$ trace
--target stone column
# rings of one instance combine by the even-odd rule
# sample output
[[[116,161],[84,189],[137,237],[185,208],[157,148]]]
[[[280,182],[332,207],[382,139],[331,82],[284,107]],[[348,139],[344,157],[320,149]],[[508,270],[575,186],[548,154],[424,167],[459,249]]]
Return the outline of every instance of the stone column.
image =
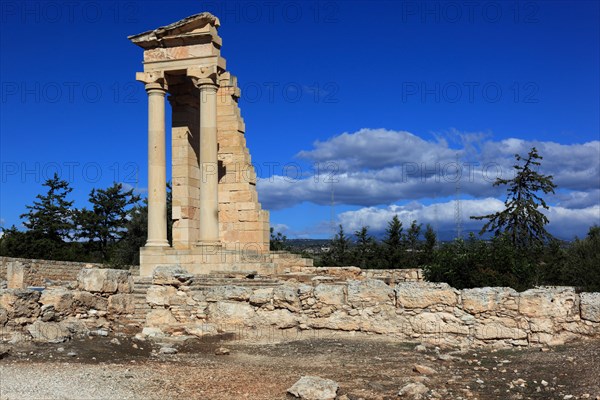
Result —
[[[165,96],[167,88],[164,78],[158,78],[150,73],[142,73],[142,77],[138,73],[138,79],[145,83],[145,87],[148,94],[148,235],[146,247],[168,247],[167,234],[166,186],[166,151],[165,118]]]
[[[188,69],[188,74],[200,91],[200,155],[199,159],[200,173],[200,208],[199,245],[215,245],[219,243],[218,196],[217,117],[217,93],[218,87],[216,66],[212,67],[203,67],[196,69]]]

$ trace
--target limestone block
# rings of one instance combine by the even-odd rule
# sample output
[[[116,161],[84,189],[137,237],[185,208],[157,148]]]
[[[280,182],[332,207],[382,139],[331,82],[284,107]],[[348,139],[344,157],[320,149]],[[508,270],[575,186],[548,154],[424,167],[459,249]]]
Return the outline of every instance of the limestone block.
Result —
[[[171,304],[170,298],[177,294],[177,289],[173,286],[165,286],[153,285],[148,288],[146,295],[146,302],[152,306],[162,306]]]
[[[135,313],[135,299],[134,295],[130,294],[116,294],[108,297],[108,309],[109,313],[118,314],[131,314]]]
[[[26,267],[22,262],[17,261],[7,263],[6,267],[6,271],[7,287],[10,289],[26,289],[27,285],[25,280],[26,274]]]
[[[340,310],[332,312],[330,315],[322,318],[310,318],[307,322],[309,326],[315,329],[324,329],[348,331],[357,331],[361,329],[361,321],[359,316],[351,316]]]
[[[252,294],[249,299],[250,304],[260,306],[269,303],[273,297],[273,288],[262,288],[260,289],[256,289]]]
[[[219,189],[225,191],[231,192],[248,190],[248,184],[245,182],[237,182],[233,183],[219,183]]]
[[[32,325],[27,326],[27,330],[30,334],[34,341],[50,343],[61,343],[71,338],[71,333],[64,324],[53,322],[49,322],[35,321]]]
[[[492,322],[488,324],[479,324],[475,326],[475,338],[482,340],[487,340],[512,339],[516,340],[523,339],[527,339],[527,333],[525,330],[514,327],[507,326],[501,323],[497,322]]]
[[[335,285],[322,283],[317,285],[314,289],[314,295],[317,300],[318,301],[324,304],[340,306],[345,304],[345,300],[344,285]]]
[[[216,324],[204,323],[185,327],[185,333],[199,337],[210,335],[216,335],[219,333]]]
[[[528,290],[519,294],[519,303],[518,310],[521,314],[529,317],[554,318],[579,318],[579,297],[573,288],[565,287],[559,287],[557,288],[538,288]]]
[[[44,305],[52,305],[54,308],[54,310],[60,313],[69,312],[73,306],[73,292],[63,288],[58,288],[54,289],[47,289],[42,292],[40,299],[40,303]]]
[[[338,385],[335,381],[314,376],[302,376],[294,385],[286,391],[294,396],[294,397],[307,400],[335,400],[338,389]]]
[[[238,131],[242,132],[245,130],[245,126],[243,122],[243,121],[240,120],[236,118],[237,119],[231,119],[218,122],[218,126],[219,130],[223,130],[227,131],[229,130],[234,131]],[[231,143],[227,146],[233,147],[237,147],[241,143]]]
[[[118,292],[125,293],[130,293],[133,289],[133,279],[129,271],[123,270],[91,268],[83,268],[78,275],[78,284],[80,290],[99,293],[114,293]]]
[[[286,308],[292,311],[296,311],[299,309],[300,305],[297,288],[289,285],[282,285],[277,287],[273,291],[273,303],[275,307],[280,308]]]
[[[257,208],[257,203],[248,201],[249,202],[238,202],[237,205],[238,210],[242,211],[245,210],[256,210]],[[256,217],[257,221],[258,219],[258,214]]]
[[[40,314],[40,304],[38,303],[40,296],[40,292],[31,290],[17,289],[6,289],[4,290],[0,290],[0,308],[7,310],[8,318],[9,320],[17,318],[23,318],[28,319],[37,318]]]
[[[230,203],[231,201],[231,193],[229,192],[219,191],[218,195],[219,203],[219,211],[221,206],[224,203]]]
[[[587,293],[585,292],[580,294],[581,318],[587,320],[600,323],[600,292]]]
[[[236,211],[222,210],[224,211],[219,210],[219,221],[222,222],[238,222],[239,220],[238,214]]]
[[[362,307],[385,303],[393,304],[394,294],[394,289],[389,286],[383,281],[372,279],[368,279],[363,281],[352,280],[348,282],[348,303],[356,307],[361,305]]]
[[[486,287],[484,288],[465,289],[460,292],[461,296],[463,309],[468,312],[474,314],[498,310],[502,308],[502,304],[506,302],[510,298],[515,298],[519,295],[516,291],[510,288],[496,287]]]
[[[189,282],[193,276],[186,270],[177,265],[170,265],[164,266],[157,266],[153,273],[152,280],[153,285],[170,285],[178,287]]]
[[[84,291],[73,291],[73,304],[78,310],[83,311],[90,309],[95,309],[101,311],[106,311],[107,309],[108,303],[106,298]]]
[[[529,323],[529,327],[532,332],[538,333],[538,332],[551,334],[555,333],[555,327],[552,319],[548,318],[530,318]]]
[[[156,309],[149,312],[146,316],[146,326],[151,327],[163,327],[173,325],[177,323],[177,321],[173,315],[170,310],[164,309]]]
[[[447,284],[443,283],[415,282],[402,282],[397,284],[395,288],[398,306],[406,308],[426,308],[435,305],[440,305],[455,306],[457,303],[457,295],[454,289]]]
[[[258,221],[259,216],[256,210],[243,210],[238,212],[238,220],[241,222],[251,222]]]
[[[246,287],[227,285],[222,286],[218,286],[210,288],[206,293],[206,301],[213,302],[225,300],[242,301],[247,301],[254,291],[250,288]]]
[[[237,302],[218,301],[214,303],[210,303],[207,308],[207,312],[210,322],[218,324],[225,324],[242,326],[247,325],[251,325],[252,321],[255,316],[255,312],[253,307],[247,303]]]
[[[239,229],[245,231],[252,231],[257,232],[262,230],[263,228],[263,223],[261,222],[255,221],[257,222],[243,222],[239,223]]]
[[[297,314],[293,313],[286,309],[277,309],[270,311],[261,309],[256,312],[256,321],[258,321],[263,325],[268,325],[275,326],[280,329],[285,329],[292,328],[298,325],[299,317]]]
[[[450,334],[468,335],[470,329],[461,320],[452,314],[443,312],[424,312],[415,316],[410,322],[413,330],[418,333],[435,334],[441,335]]]
[[[238,202],[243,203],[247,203],[245,202],[256,204],[257,198],[256,192],[249,190],[245,190],[247,191],[240,191],[231,193],[230,201],[238,203]],[[248,208],[251,209],[255,209],[253,208]],[[244,208],[239,208],[242,209]]]

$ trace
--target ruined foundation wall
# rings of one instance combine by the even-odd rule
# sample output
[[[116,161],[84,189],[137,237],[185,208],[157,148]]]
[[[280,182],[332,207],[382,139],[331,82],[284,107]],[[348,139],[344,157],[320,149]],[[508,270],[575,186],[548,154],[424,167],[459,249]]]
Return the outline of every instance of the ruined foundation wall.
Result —
[[[0,257],[0,280],[10,280],[7,273],[11,268],[14,271],[22,269],[23,279],[23,283],[25,286],[46,286],[46,282],[51,281],[59,283],[62,282],[76,281],[79,271],[84,268],[103,268],[102,264],[48,260],[15,258],[7,257]]]
[[[82,268],[77,273],[74,281],[62,286],[56,286],[42,291],[23,289],[0,289],[0,339],[8,339],[31,340],[45,342],[62,342],[79,335],[96,335],[107,336],[110,331],[124,331],[130,328],[135,308],[135,296],[133,292],[133,279],[129,271],[112,269]]]
[[[147,294],[147,301],[152,310],[147,316],[146,327],[168,333],[185,332],[200,335],[221,331],[239,333],[260,337],[261,332],[281,332],[281,338],[298,337],[317,331],[331,331],[360,332],[386,335],[404,340],[432,342],[442,345],[475,346],[529,346],[556,345],[572,340],[587,338],[600,338],[600,293],[576,293],[572,287],[540,288],[519,293],[509,288],[487,288],[456,290],[445,284],[418,282],[405,282],[390,286],[380,280],[367,279],[342,282],[306,284],[290,281],[268,286],[249,285],[205,287],[165,284],[155,280]]]

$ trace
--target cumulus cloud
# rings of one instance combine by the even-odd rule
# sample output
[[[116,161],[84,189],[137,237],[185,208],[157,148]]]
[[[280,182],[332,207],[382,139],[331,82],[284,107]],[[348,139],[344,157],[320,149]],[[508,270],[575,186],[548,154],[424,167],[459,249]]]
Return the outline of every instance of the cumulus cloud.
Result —
[[[273,228],[274,233],[280,232],[280,233],[284,234],[284,235],[288,233],[290,229],[288,225],[279,223],[272,223],[271,226],[271,228]]]
[[[403,206],[391,205],[382,208],[378,207],[367,207],[352,211],[341,213],[338,217],[339,222],[349,231],[355,231],[367,225],[374,234],[380,234],[384,232],[389,221],[396,215],[402,221],[404,226],[409,226],[412,220],[416,220],[420,223],[432,225],[446,240],[456,230],[456,221],[455,216],[456,200],[426,205],[416,202]],[[551,233],[562,239],[572,239],[575,235],[583,236],[589,226],[600,223],[600,205],[596,204],[585,208],[577,209],[571,209],[559,206],[550,208],[550,210],[542,210],[548,217],[550,221],[548,228]],[[469,217],[490,214],[504,209],[504,202],[494,198],[483,198],[485,199],[462,200],[460,204],[462,212],[462,227],[464,231],[479,231],[485,222],[470,219]]]
[[[453,149],[440,134],[436,140],[428,141],[408,132],[379,129],[362,129],[354,133],[343,133],[327,140],[314,142],[313,149],[299,152],[297,157],[314,163],[327,164],[327,173],[298,179],[277,175],[258,181],[262,201],[266,208],[277,209],[289,207],[302,202],[311,202],[321,205],[331,204],[332,191],[336,203],[363,206],[376,206],[405,201],[447,197],[456,193],[458,181],[462,195],[477,198],[502,196],[504,188],[493,187],[492,183],[499,177],[506,178],[513,176],[514,155],[518,153],[525,156],[531,147],[537,147],[540,154],[544,157],[540,172],[554,176],[554,181],[562,190],[571,190],[587,193],[600,187],[600,141],[577,144],[561,144],[552,142],[530,141],[512,138],[499,141],[488,140],[489,134],[450,132],[450,136],[458,145]]]
[[[491,185],[498,178],[511,179],[514,175],[515,153],[525,157],[533,146],[543,158],[539,172],[553,177],[559,189],[555,195],[548,195],[550,228],[557,236],[569,238],[576,234],[583,234],[592,223],[600,223],[600,141],[566,144],[547,141],[535,141],[512,138],[494,141],[489,133],[466,133],[453,130],[435,135],[433,140],[426,140],[410,132],[381,129],[362,129],[356,132],[339,134],[327,140],[314,142],[312,149],[300,151],[296,157],[317,166],[322,173],[297,177],[276,175],[257,181],[262,205],[269,209],[289,208],[306,201],[319,205],[340,204],[363,207],[358,210],[340,214],[340,221],[352,231],[365,224],[383,230],[387,222],[396,213],[408,223],[413,219],[426,223],[436,223],[441,230],[454,230],[454,207],[452,202],[441,203],[441,199],[452,199],[458,191],[463,200],[464,230],[479,230],[481,222],[468,220],[468,215],[480,215],[501,210],[507,189]]]
[[[314,149],[298,152],[298,157],[315,162],[335,162],[341,171],[356,171],[364,169],[382,169],[388,167],[394,167],[406,163],[416,163],[454,159],[456,152],[448,148],[448,144],[444,140],[432,141],[426,141],[411,133],[404,131],[393,131],[382,129],[362,129],[354,133],[343,133],[326,141],[314,141]]]
[[[555,196],[557,199],[557,205],[568,208],[577,209],[591,207],[589,206],[600,204],[600,189],[593,189],[587,192],[578,191],[574,191],[566,193],[559,193]]]

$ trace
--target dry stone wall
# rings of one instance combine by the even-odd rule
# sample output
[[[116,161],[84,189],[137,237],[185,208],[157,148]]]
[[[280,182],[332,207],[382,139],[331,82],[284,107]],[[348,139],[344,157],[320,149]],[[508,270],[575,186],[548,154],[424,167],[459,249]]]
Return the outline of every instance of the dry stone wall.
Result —
[[[152,310],[147,316],[145,332],[152,335],[185,333],[201,336],[218,332],[244,332],[250,336],[257,332],[278,330],[288,337],[310,331],[330,331],[363,332],[388,335],[410,340],[462,346],[504,346],[555,345],[576,339],[600,337],[600,293],[577,293],[571,287],[539,288],[519,293],[509,288],[485,288],[457,290],[445,284],[418,282],[403,282],[390,286],[381,280],[370,279],[310,284],[288,281],[269,286],[226,285],[213,287],[201,287],[184,271],[179,271],[177,279],[167,280],[168,272],[163,271],[155,276],[145,298]]]
[[[129,321],[135,310],[135,299],[133,293],[133,279],[129,271],[108,269],[96,269],[86,268],[79,271],[74,282],[63,286],[48,288],[42,291],[23,289],[0,289],[0,336],[11,339],[22,338],[45,342],[62,342],[74,336],[84,334],[107,336],[110,331],[127,330]]]
[[[84,268],[101,268],[102,264],[73,262],[46,260],[0,257],[0,280],[9,280],[9,271],[18,274],[22,274],[24,287],[31,286],[47,286],[48,283],[55,282],[59,283],[63,282],[76,281],[79,271]]]
[[[334,271],[318,269],[313,280],[258,278],[254,279],[236,278],[229,279],[192,275],[175,267],[159,267],[140,298],[129,271],[80,267],[75,279],[60,286],[54,285],[41,291],[21,289],[0,289],[0,331],[2,335],[18,332],[33,340],[61,342],[79,333],[107,335],[110,331],[135,331],[138,309],[148,309],[142,334],[150,336],[186,334],[200,337],[225,332],[232,332],[251,339],[279,338],[284,340],[318,332],[358,332],[387,335],[407,340],[459,346],[536,346],[557,345],[572,340],[600,337],[600,293],[578,293],[571,287],[538,288],[519,293],[509,288],[482,288],[457,290],[445,284],[412,281],[420,272],[413,272],[393,278],[385,272],[372,279],[363,271],[347,268]]]

